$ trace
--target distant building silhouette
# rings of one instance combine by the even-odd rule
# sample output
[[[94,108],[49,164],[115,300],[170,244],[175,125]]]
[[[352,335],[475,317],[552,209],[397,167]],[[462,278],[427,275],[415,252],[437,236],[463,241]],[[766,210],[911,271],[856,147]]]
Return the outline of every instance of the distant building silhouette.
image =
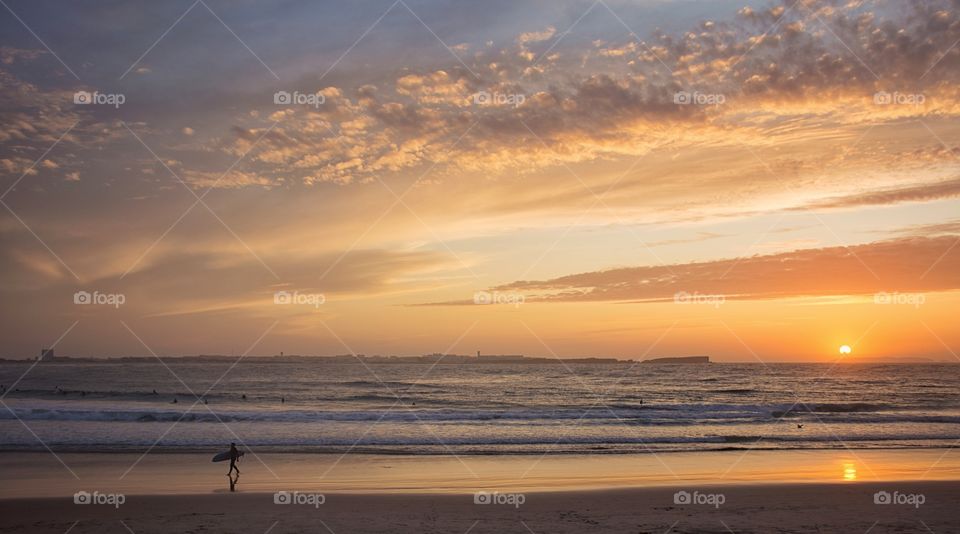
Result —
[[[54,349],[42,349],[40,355],[40,361],[54,361],[55,357]]]

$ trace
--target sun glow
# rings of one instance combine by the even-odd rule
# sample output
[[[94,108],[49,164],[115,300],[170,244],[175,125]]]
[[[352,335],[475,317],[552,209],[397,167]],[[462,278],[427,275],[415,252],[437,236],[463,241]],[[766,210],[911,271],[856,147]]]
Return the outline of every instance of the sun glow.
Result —
[[[839,353],[843,355],[847,355],[851,353],[852,351],[851,347],[848,345],[843,345],[839,347]]]

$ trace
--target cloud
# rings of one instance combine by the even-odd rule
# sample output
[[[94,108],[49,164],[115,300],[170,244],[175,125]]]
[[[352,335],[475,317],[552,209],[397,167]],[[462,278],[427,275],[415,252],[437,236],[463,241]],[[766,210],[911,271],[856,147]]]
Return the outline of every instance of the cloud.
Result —
[[[656,266],[633,267],[575,274],[542,281],[519,281],[499,286],[493,290],[519,292],[527,295],[528,302],[587,302],[596,301],[653,302],[673,300],[678,293],[711,295],[722,295],[727,299],[763,299],[814,296],[871,294],[879,292],[922,292],[960,289],[960,247],[955,247],[960,235],[947,235],[938,237],[910,237],[847,247],[820,248],[734,259]]]
[[[860,4],[789,2],[765,10],[743,9],[734,20],[702,23],[692,30],[678,35],[656,34],[649,42],[596,40],[591,48],[573,54],[560,43],[557,56],[536,61],[526,46],[552,39],[554,28],[520,34],[513,46],[481,50],[469,57],[470,71],[455,62],[444,68],[391,75],[354,87],[347,85],[320,89],[327,101],[318,108],[295,105],[269,115],[280,123],[255,159],[265,166],[262,170],[309,183],[363,183],[385,175],[433,167],[435,177],[469,174],[495,176],[644,155],[659,147],[764,146],[773,143],[810,143],[815,131],[925,117],[941,119],[960,115],[957,82],[960,53],[950,48],[960,37],[960,20],[945,0],[911,4],[899,10],[870,10]],[[237,125],[222,148],[240,155],[267,126]],[[926,100],[923,106],[879,105],[873,95],[880,91],[920,92]],[[674,101],[678,91],[705,98],[724,97],[723,105],[679,105]],[[473,98],[480,91],[507,99],[521,97],[518,105],[477,105]],[[921,158],[921,154],[904,154],[892,143],[890,157]]]
[[[960,178],[938,182],[913,185],[838,197],[826,199],[793,209],[803,210],[815,209],[850,208],[877,205],[885,205],[906,202],[923,202],[951,198],[960,197]]]

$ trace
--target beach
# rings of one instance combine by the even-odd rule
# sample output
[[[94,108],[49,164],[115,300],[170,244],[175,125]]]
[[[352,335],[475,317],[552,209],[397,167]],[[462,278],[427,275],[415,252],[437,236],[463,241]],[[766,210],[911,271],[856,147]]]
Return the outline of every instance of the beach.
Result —
[[[520,533],[593,532],[691,533],[696,532],[849,532],[853,533],[954,532],[957,524],[956,503],[960,496],[960,484],[945,482],[899,483],[897,492],[925,495],[922,506],[874,504],[874,492],[890,490],[890,484],[865,483],[839,484],[763,485],[747,484],[699,488],[700,493],[720,493],[726,498],[722,506],[674,504],[675,488],[665,487],[594,491],[570,491],[528,494],[522,505],[475,504],[473,495],[379,494],[329,494],[322,505],[276,505],[272,493],[134,496],[118,508],[106,505],[77,506],[68,498],[7,499],[0,501],[0,531],[79,534],[107,532],[127,533],[216,532],[285,533],[318,532],[450,532],[457,533],[516,532]]]
[[[960,496],[960,449],[903,450],[737,451],[655,454],[482,456],[415,456],[248,453],[240,466],[242,473],[233,493],[228,488],[225,463],[211,463],[207,455],[182,453],[127,454],[123,453],[0,453],[0,531],[5,532],[357,532],[834,532],[950,532],[955,522],[955,504]]]

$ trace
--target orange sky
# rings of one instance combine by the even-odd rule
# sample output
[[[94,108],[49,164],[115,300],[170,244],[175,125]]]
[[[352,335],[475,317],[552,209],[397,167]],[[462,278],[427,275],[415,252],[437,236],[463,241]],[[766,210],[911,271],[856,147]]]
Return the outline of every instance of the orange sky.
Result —
[[[84,43],[69,42],[67,28],[43,27],[49,49],[12,20],[0,53],[2,236],[2,358],[30,357],[56,342],[57,353],[83,356],[220,353],[321,354],[523,353],[528,355],[642,357],[701,354],[728,361],[834,360],[842,343],[854,347],[848,361],[893,357],[957,360],[960,335],[951,320],[960,300],[960,131],[958,90],[960,19],[947,0],[907,6],[861,1],[732,6],[725,2],[663,14],[655,4],[619,5],[593,11],[588,3],[548,15],[518,10],[515,17],[447,25],[433,35],[407,14],[342,13],[342,28],[319,38],[312,32],[271,35],[251,21],[294,18],[296,14],[235,14],[250,49],[210,43],[186,28],[130,64],[143,50],[97,54],[97,32]],[[121,106],[74,103],[77,91],[126,95]],[[78,291],[102,301],[75,304]],[[207,21],[189,18],[183,24],[201,29]]]

